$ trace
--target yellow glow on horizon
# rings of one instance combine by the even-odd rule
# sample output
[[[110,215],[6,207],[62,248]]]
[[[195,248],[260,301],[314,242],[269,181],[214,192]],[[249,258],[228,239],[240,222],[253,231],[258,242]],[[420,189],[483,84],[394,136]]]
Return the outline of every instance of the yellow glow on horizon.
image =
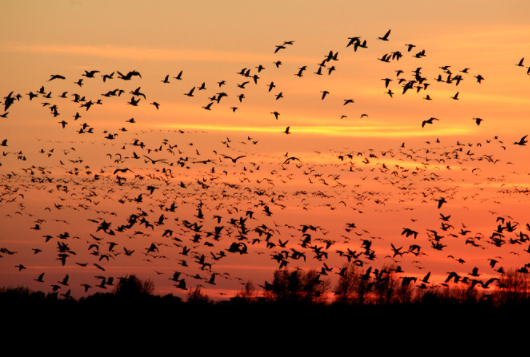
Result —
[[[474,131],[466,128],[457,128],[457,127],[437,129],[429,132],[409,126],[388,126],[384,128],[373,126],[317,126],[301,125],[294,127],[290,127],[290,135],[295,134],[306,134],[328,136],[372,137],[416,137],[438,135],[442,136],[453,135],[465,135]],[[157,127],[176,129],[198,130],[211,131],[248,132],[271,133],[284,133],[287,126],[240,126],[192,124],[162,124]]]

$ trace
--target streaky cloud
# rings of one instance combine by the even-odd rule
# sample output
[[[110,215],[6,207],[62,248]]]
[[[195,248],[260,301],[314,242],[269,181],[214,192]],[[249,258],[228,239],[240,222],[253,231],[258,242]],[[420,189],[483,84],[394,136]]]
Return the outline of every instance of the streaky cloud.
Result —
[[[168,49],[104,45],[100,46],[86,45],[33,44],[8,42],[3,45],[0,52],[17,53],[62,54],[65,55],[88,56],[118,59],[129,59],[133,58],[138,61],[169,62],[214,62],[237,63],[245,63],[251,61],[262,61],[266,59],[273,61],[276,57],[260,53],[252,53],[206,50],[178,49]],[[306,57],[290,55],[282,59],[282,61],[296,63],[307,61]]]

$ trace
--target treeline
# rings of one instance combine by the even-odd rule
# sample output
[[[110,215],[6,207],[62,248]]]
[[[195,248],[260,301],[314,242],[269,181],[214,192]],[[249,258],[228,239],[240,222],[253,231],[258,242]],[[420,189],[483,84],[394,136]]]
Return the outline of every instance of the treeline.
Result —
[[[408,306],[486,306],[494,308],[507,306],[530,307],[530,284],[527,274],[512,270],[506,272],[486,284],[478,280],[461,279],[446,283],[434,285],[415,277],[400,276],[399,268],[393,265],[385,266],[380,269],[361,269],[353,264],[343,268],[340,272],[337,284],[333,288],[325,271],[294,269],[280,269],[275,271],[272,281],[256,286],[249,280],[240,292],[228,300],[215,301],[203,292],[200,286],[189,289],[184,299],[170,294],[162,296],[154,294],[155,287],[152,281],[139,279],[134,274],[120,279],[112,292],[98,293],[76,300],[68,294],[46,293],[39,291],[32,291],[24,287],[12,287],[0,288],[0,306],[33,306],[37,308],[89,308],[115,304],[122,306],[158,306],[177,308],[184,306],[254,306],[259,307],[284,305],[285,306],[333,306],[337,307],[356,306]]]
[[[339,274],[339,279],[335,287],[331,287],[330,280],[326,278],[326,272],[313,270],[305,271],[300,269],[288,270],[276,270],[272,282],[261,286],[263,291],[257,291],[250,281],[233,300],[240,302],[259,302],[314,305],[327,304],[345,306],[427,306],[433,305],[458,306],[489,306],[493,307],[514,306],[530,306],[530,281],[526,273],[515,270],[509,270],[498,277],[486,281],[453,275],[450,281],[435,285],[428,282],[430,273],[422,279],[417,277],[401,276],[399,267],[392,265],[384,266],[380,269],[362,269],[354,264],[343,267]]]

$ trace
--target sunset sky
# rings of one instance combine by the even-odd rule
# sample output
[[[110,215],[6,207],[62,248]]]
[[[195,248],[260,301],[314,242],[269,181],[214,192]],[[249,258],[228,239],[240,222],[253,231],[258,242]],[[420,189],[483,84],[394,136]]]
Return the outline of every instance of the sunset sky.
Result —
[[[505,269],[519,269],[529,262],[527,203],[530,168],[528,145],[514,145],[530,132],[530,26],[528,1],[265,1],[8,1],[0,5],[0,114],[0,143],[7,138],[0,161],[0,286],[22,285],[48,292],[68,273],[70,285],[60,285],[60,292],[86,296],[81,284],[91,284],[90,293],[106,291],[95,276],[118,277],[134,273],[153,280],[160,294],[186,295],[170,278],[178,270],[190,288],[199,284],[215,299],[233,296],[248,279],[261,286],[279,266],[273,255],[304,250],[306,261],[288,256],[288,268],[333,268],[328,277],[334,281],[346,260],[336,250],[364,252],[363,240],[371,240],[376,259],[360,256],[365,266],[402,265],[406,276],[422,276],[431,271],[433,284],[442,282],[452,270],[466,277],[477,266],[483,279],[500,274],[488,264],[495,257]],[[303,224],[320,227],[311,231],[313,246],[327,246],[328,257],[318,260],[313,249],[301,246]],[[406,251],[411,244],[421,244],[423,255],[394,256],[392,245]],[[444,236],[442,250],[433,248],[435,232]],[[416,239],[401,234],[406,227],[419,232]],[[139,215],[136,225],[117,231],[130,222],[131,215]],[[230,251],[234,244],[247,247],[247,253]],[[11,93],[22,95],[4,110]],[[356,36],[367,48],[347,44]],[[111,231],[97,228],[102,222],[111,222]],[[119,79],[132,71],[141,73],[127,80]],[[212,238],[216,227],[222,227],[220,239]],[[271,233],[270,246],[259,230]],[[57,258],[60,253],[68,255],[64,265]],[[44,283],[34,281],[44,271]],[[139,223],[142,216],[154,227]],[[443,197],[448,201],[438,208],[438,200]],[[103,96],[117,89],[123,94]],[[213,273],[217,284],[207,284]],[[86,100],[75,101],[74,92]]]

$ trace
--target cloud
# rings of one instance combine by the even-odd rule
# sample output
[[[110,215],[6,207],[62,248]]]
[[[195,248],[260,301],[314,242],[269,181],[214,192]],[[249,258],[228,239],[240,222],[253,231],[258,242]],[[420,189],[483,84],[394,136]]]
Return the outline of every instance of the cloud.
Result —
[[[266,61],[272,62],[275,58],[273,54],[234,52],[210,50],[168,49],[131,47],[108,45],[104,46],[82,45],[37,44],[30,44],[9,42],[3,44],[0,49],[1,52],[16,53],[55,54],[89,56],[117,59],[134,59],[138,61],[169,62],[175,61],[209,62],[242,63]],[[282,58],[282,62],[302,62],[308,59],[296,56]]]

